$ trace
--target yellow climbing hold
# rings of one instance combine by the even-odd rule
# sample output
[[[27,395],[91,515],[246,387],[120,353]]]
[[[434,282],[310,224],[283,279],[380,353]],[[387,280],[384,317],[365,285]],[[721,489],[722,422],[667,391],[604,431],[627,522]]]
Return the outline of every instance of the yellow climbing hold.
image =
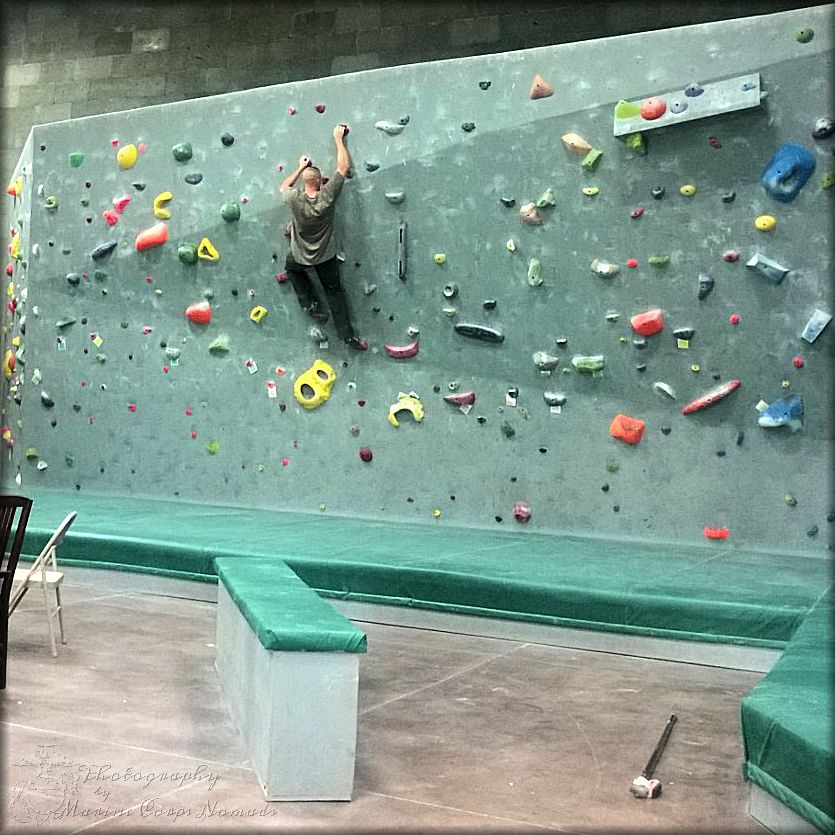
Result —
[[[217,250],[208,238],[204,237],[199,244],[197,254],[200,259],[212,261],[218,261],[220,256]]]
[[[294,384],[294,395],[302,407],[309,410],[314,409],[321,405],[329,398],[333,384],[336,380],[336,375],[333,368],[327,363],[320,359],[316,359],[311,367],[298,376]]]
[[[445,263],[446,259],[446,255],[443,253],[436,253],[434,256],[434,260],[436,264],[441,265]]]
[[[138,156],[138,151],[136,146],[131,143],[119,149],[116,156],[117,162],[122,169],[130,169],[136,164]]]
[[[7,189],[7,192],[10,196],[19,197],[21,196],[23,185],[23,176],[19,176],[12,181],[11,181]]]
[[[690,370],[695,373],[701,372],[701,368],[699,364],[694,364],[690,365]]]
[[[249,317],[255,324],[260,324],[266,316],[268,312],[266,308],[259,305],[252,308],[250,312]]]
[[[684,184],[679,190],[682,195],[687,197],[691,197],[695,194],[697,190],[695,185],[691,184]]]
[[[15,229],[12,233],[11,241],[9,250],[12,259],[19,260],[20,258],[19,252],[20,244],[20,236],[19,231]]]
[[[784,378],[781,382],[781,387],[784,389],[788,389],[790,386],[790,381]]]
[[[16,364],[14,354],[11,349],[7,349],[4,356],[3,363],[3,374],[6,380],[11,379]]]
[[[171,217],[170,211],[162,206],[162,203],[170,201],[173,197],[173,195],[170,191],[166,191],[159,194],[154,198],[153,205],[153,210],[154,214],[158,219],[165,220]]]
[[[754,222],[755,227],[759,230],[765,232],[773,230],[776,226],[777,223],[776,218],[771,215],[764,214],[757,217]]]
[[[515,242],[511,237],[506,243],[506,247],[508,251],[513,252],[517,249],[516,248]]]
[[[407,411],[411,413],[415,421],[419,422],[423,420],[425,414],[423,405],[417,397],[400,393],[397,402],[391,405],[388,416],[388,420],[395,428],[400,426],[396,416],[400,411]]]
[[[440,508],[435,508],[433,509],[432,514],[434,518],[438,518],[440,517],[442,512],[441,512]]]
[[[587,196],[594,196],[599,193],[599,189],[596,187],[585,187],[582,189],[582,193]]]

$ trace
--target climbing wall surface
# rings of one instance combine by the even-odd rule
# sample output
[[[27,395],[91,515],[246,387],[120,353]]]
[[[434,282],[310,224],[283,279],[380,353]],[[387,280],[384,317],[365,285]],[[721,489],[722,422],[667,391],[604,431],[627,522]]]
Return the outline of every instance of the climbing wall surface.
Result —
[[[814,312],[830,315],[832,171],[830,6],[778,14],[481,57],[376,70],[37,126],[10,185],[8,227],[18,235],[18,259],[12,258],[5,338],[17,363],[6,364],[4,484],[25,491],[43,487],[461,525],[681,541],[727,536],[727,545],[801,552],[825,550],[833,519],[828,478],[833,327],[801,337]],[[303,313],[284,274],[286,209],[277,197],[278,184],[306,153],[330,175],[334,167],[333,127],[345,122],[355,169],[338,206],[343,279],[366,352],[354,351]],[[320,359],[332,389],[308,374],[297,401],[293,385]]]

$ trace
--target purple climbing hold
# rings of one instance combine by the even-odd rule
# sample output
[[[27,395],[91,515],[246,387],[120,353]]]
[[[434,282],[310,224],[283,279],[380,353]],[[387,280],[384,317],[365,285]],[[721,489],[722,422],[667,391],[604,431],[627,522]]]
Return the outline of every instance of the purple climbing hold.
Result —
[[[327,107],[323,104],[316,104],[314,108],[315,111],[320,114],[325,112],[326,108]]]

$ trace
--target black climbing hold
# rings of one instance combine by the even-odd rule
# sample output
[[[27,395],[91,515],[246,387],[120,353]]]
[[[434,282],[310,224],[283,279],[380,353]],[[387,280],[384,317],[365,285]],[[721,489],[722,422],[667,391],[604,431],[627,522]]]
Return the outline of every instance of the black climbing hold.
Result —
[[[40,397],[42,403],[45,407],[50,408],[54,406],[54,401],[46,391],[42,391]]]
[[[494,517],[496,522],[499,523],[500,523],[503,521],[502,517],[497,515],[497,516]]]
[[[643,349],[647,347],[647,341],[645,337],[635,337],[632,341],[634,347],[638,349]]]
[[[481,90],[486,90],[491,86],[491,82],[488,80],[484,81],[480,81],[478,84]]]
[[[830,523],[832,523],[835,519],[835,512],[829,512],[826,517],[826,521]]]
[[[661,428],[661,432],[665,435],[669,435],[673,429],[669,426],[662,426]]]
[[[437,384],[433,386],[433,392],[437,394],[438,393],[440,393],[441,389],[441,387]]]
[[[831,118],[827,117],[823,117],[816,120],[812,133],[812,137],[817,140],[821,139],[825,139],[831,136],[835,131],[835,124]]]
[[[819,531],[819,529],[817,525],[813,525],[808,531],[807,529],[806,535],[811,538],[817,535]]]
[[[138,191],[143,191],[146,187],[146,183],[137,182],[132,184],[134,188]]]
[[[410,121],[410,117],[407,115],[404,116],[398,119],[398,124],[406,126]]]
[[[69,273],[66,277],[69,284],[73,286],[79,286],[81,278],[80,274],[74,273]]]
[[[651,194],[654,199],[659,200],[663,198],[665,194],[665,187],[661,186],[657,186],[652,189]]]
[[[465,132],[472,132],[475,128],[475,123],[471,122],[464,122],[461,126]]]
[[[77,403],[74,403],[72,406],[73,410],[77,412],[79,412],[81,409],[81,405]]]
[[[195,185],[200,183],[203,179],[203,175],[199,173],[193,173],[185,176],[184,180],[187,183]]]
[[[721,449],[716,452],[717,457],[725,457],[727,452],[723,449]]]
[[[500,199],[504,206],[511,208],[516,205],[516,199],[509,197],[501,197]]]
[[[647,367],[646,364],[639,364],[637,365],[636,366],[636,370],[639,372],[645,372]]]
[[[496,308],[497,304],[497,299],[485,299],[482,304],[483,308],[487,310],[491,310]]]
[[[515,430],[509,422],[503,421],[500,428],[502,432],[507,439],[512,438],[515,434]]]
[[[57,420],[53,418],[50,422],[50,423],[53,428],[57,427]]]
[[[687,340],[692,338],[695,332],[693,328],[689,327],[681,327],[683,328],[678,328],[673,331],[674,336],[678,339]]]
[[[735,199],[736,195],[736,191],[728,191],[722,195],[721,199],[723,203],[732,203]]]
[[[376,162],[368,161],[365,164],[366,170],[369,172],[374,172],[380,168],[380,164]]]
[[[91,258],[94,260],[99,260],[109,255],[117,247],[118,243],[116,242],[109,242],[107,243],[101,244],[94,249],[91,253]]]
[[[608,492],[610,488],[610,486],[608,483],[601,485],[601,490],[604,492]]]
[[[487,419],[485,416],[478,416],[476,419],[479,424],[483,424],[486,423]]]
[[[620,506],[618,505],[614,505],[613,507],[613,511],[617,513],[620,509]]]
[[[743,430],[738,430],[735,441],[737,446],[741,446],[744,440],[745,434]]]
[[[715,281],[711,275],[700,273],[698,277],[698,291],[697,296],[699,300],[705,299],[712,291],[715,285]]]
[[[566,346],[568,342],[568,338],[564,337],[560,337],[555,340],[556,341],[556,345],[560,347],[564,347]]]
[[[475,324],[465,323],[456,323],[454,326],[455,331],[462,335],[487,342],[500,343],[504,341],[504,334],[492,328]]]
[[[223,145],[227,147],[231,146],[235,141],[233,136],[227,132],[223,134],[220,138]]]
[[[22,397],[20,394],[16,394],[13,399],[16,404],[20,406],[21,404],[22,406]]]

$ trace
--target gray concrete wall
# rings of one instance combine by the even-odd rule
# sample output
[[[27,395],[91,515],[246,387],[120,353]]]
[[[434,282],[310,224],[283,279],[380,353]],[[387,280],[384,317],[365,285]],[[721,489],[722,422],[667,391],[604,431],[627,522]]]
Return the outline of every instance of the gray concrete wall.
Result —
[[[55,2],[51,0],[3,0],[0,55],[4,68],[0,114],[0,170],[10,172],[31,126],[52,121],[373,68],[520,49],[811,6],[816,3],[793,0],[738,0],[727,2],[650,2],[643,0],[608,2],[556,2],[545,0],[518,3],[507,0],[419,0],[392,3],[387,0],[240,0],[236,2]],[[312,43],[305,35],[312,32],[317,36]]]

